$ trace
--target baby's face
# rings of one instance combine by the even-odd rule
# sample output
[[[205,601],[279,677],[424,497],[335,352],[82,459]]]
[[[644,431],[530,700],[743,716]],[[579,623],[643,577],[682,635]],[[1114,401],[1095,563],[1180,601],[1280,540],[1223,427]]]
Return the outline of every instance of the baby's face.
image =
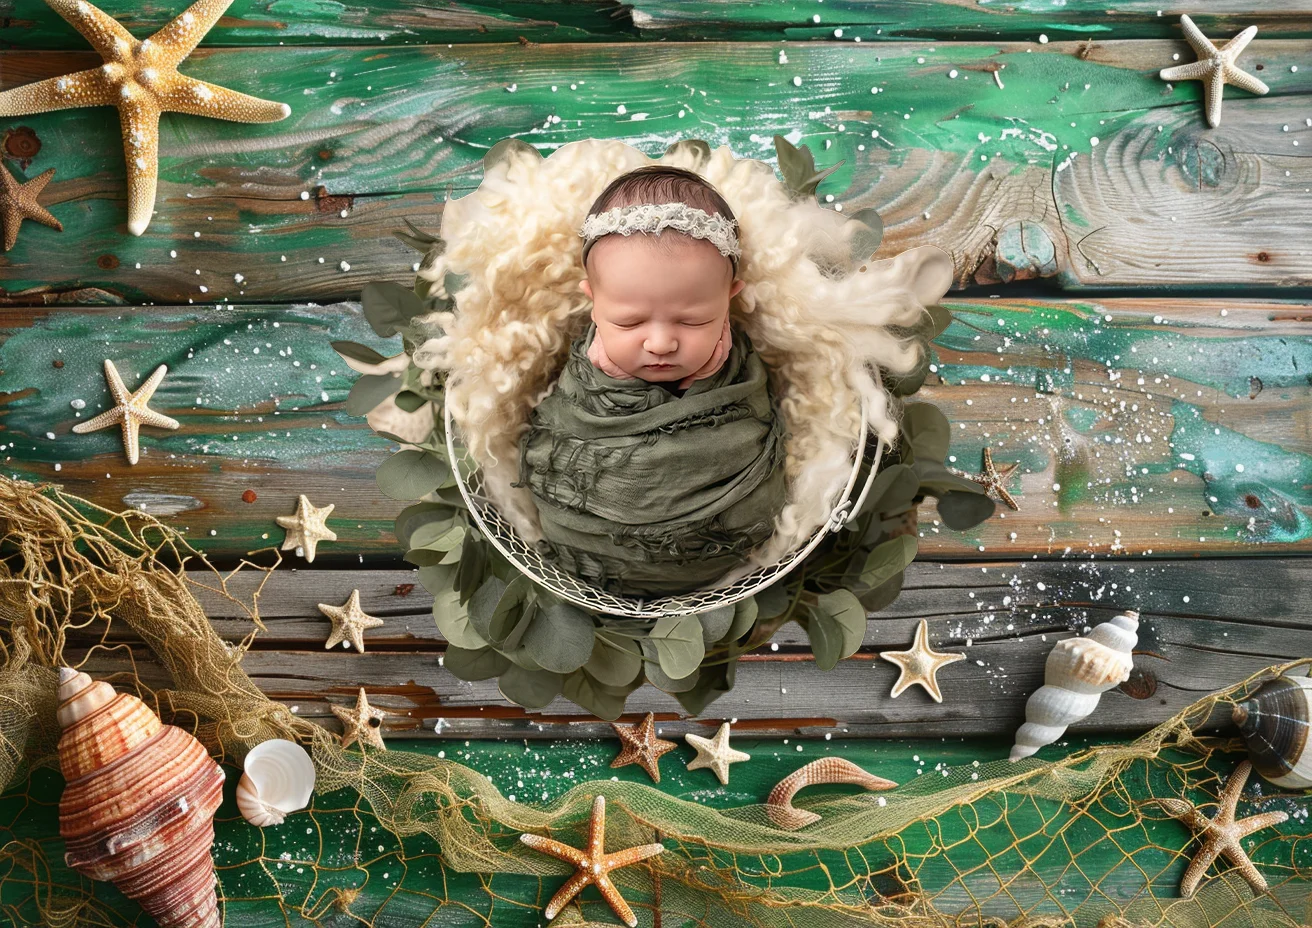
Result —
[[[731,298],[739,292],[746,282],[732,279],[732,264],[712,243],[696,238],[681,244],[673,254],[662,253],[643,233],[629,236],[609,235],[594,243],[587,261],[596,272],[597,280],[584,279],[579,286],[594,302],[592,318],[609,359],[632,376],[649,381],[678,381],[700,369],[710,358],[720,337]]]

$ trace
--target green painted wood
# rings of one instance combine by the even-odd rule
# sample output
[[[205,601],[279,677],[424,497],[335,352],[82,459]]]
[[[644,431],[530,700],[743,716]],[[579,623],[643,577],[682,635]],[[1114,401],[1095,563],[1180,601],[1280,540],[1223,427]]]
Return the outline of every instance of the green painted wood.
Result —
[[[485,3],[455,2],[439,6],[408,0],[393,0],[365,5],[312,0],[236,1],[206,39],[207,46],[456,43],[527,41],[545,43],[615,41],[817,41],[875,42],[902,39],[1039,39],[1040,33],[1056,38],[1164,38],[1177,36],[1179,15],[1186,12],[1210,33],[1231,34],[1254,23],[1265,37],[1312,37],[1312,5],[1303,0],[1264,5],[1248,0],[1207,4],[1161,4],[1154,0],[1117,3],[1114,11],[1096,0],[1073,0],[1056,6],[1047,0],[903,0],[873,4],[859,0],[833,0],[812,6],[787,2],[709,3],[699,0],[622,3],[611,0],[500,0]],[[0,0],[0,19],[6,20],[0,48],[61,49],[80,47],[74,32],[39,0]],[[98,5],[140,36],[159,28],[186,6],[185,2],[105,0]]]
[[[970,533],[946,531],[931,508],[921,512],[922,553],[932,556],[1004,557],[1077,555],[1264,554],[1312,551],[1312,455],[1307,418],[1312,401],[1311,307],[1295,302],[1128,300],[1042,301],[1000,300],[950,301],[956,320],[936,343],[936,367],[922,392],[954,421],[950,465],[977,472],[983,446],[993,447],[996,462],[1021,464],[1008,486],[1023,508],[1006,509]],[[401,346],[372,336],[357,305],[214,307],[0,311],[0,465],[18,477],[56,481],[107,508],[143,507],[184,530],[197,546],[224,558],[282,542],[275,516],[293,513],[298,494],[337,506],[329,523],[341,540],[321,545],[315,565],[399,560],[391,521],[404,505],[380,495],[372,474],[394,448],[342,405],[357,375],[329,348],[331,339],[359,340],[391,355]],[[142,429],[143,457],[136,467],[127,466],[117,430],[75,436],[70,429],[109,402],[101,366],[109,356],[132,387],[163,363],[169,370],[153,406],[183,423],[178,432]]]
[[[1265,98],[1229,89],[1221,128],[1205,128],[1198,81],[1169,88],[1155,73],[1186,47],[1180,42],[888,44],[691,44],[274,48],[198,51],[183,69],[195,76],[292,105],[293,115],[279,123],[251,126],[170,114],[164,118],[158,214],[142,238],[126,235],[123,158],[113,109],[72,110],[2,121],[3,148],[22,177],[57,168],[44,200],[66,231],[26,223],[15,249],[0,258],[0,299],[12,304],[75,302],[163,303],[353,299],[369,278],[407,279],[414,255],[389,235],[406,218],[437,230],[443,201],[476,188],[487,148],[505,136],[519,136],[546,153],[567,142],[594,137],[617,137],[656,157],[679,138],[696,137],[772,163],[775,132],[812,147],[820,164],[844,163],[819,189],[838,209],[878,208],[887,229],[880,256],[930,242],[953,254],[958,286],[1044,277],[1055,288],[1103,293],[1119,288],[1197,293],[1201,282],[1270,296],[1312,287],[1312,252],[1300,247],[1312,201],[1306,175],[1312,42],[1257,39],[1244,58],[1273,88]],[[95,54],[0,52],[0,89],[96,65]]]

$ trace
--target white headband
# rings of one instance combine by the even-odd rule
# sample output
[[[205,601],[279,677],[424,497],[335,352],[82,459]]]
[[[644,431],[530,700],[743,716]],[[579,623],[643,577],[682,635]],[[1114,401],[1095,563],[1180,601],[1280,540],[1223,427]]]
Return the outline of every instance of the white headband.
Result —
[[[736,222],[718,214],[709,214],[701,209],[677,201],[655,204],[635,204],[613,208],[601,213],[587,217],[579,234],[584,239],[583,258],[584,262],[593,243],[603,236],[616,233],[628,236],[636,232],[655,234],[665,227],[711,242],[724,255],[730,258],[736,272],[741,252],[735,228]]]

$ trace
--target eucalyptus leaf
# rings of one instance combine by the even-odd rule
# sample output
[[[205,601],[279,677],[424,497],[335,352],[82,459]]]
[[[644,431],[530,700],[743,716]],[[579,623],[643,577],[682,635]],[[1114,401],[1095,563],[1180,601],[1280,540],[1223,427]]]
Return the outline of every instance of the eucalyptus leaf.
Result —
[[[937,509],[946,526],[954,530],[966,530],[984,522],[992,516],[996,510],[996,505],[992,499],[982,493],[950,491],[937,499]]]
[[[526,603],[530,592],[529,581],[521,574],[506,585],[493,610],[488,622],[488,633],[484,636],[493,644],[504,644],[504,650],[511,650],[518,645],[509,641],[510,637],[523,620]]]
[[[592,618],[582,610],[565,602],[552,602],[541,607],[522,640],[522,645],[544,669],[561,673],[569,673],[587,664],[593,655],[595,628]]]
[[[785,137],[775,134],[774,140],[779,168],[785,184],[795,199],[815,196],[818,185],[823,179],[842,165],[844,160],[822,171],[817,172],[812,153],[807,146],[794,147]]]
[[[563,677],[559,674],[546,670],[527,670],[518,666],[510,666],[498,679],[498,688],[503,697],[524,708],[535,709],[544,708],[562,692]]]
[[[412,290],[390,281],[371,281],[362,288],[361,301],[366,319],[377,335],[384,338],[392,337],[414,317],[426,314],[427,310],[421,298]]]
[[[931,460],[942,464],[949,450],[951,431],[948,420],[938,407],[930,403],[919,402],[905,404],[903,416],[903,428],[908,434],[917,462]]]
[[[436,551],[422,548],[410,548],[403,556],[407,562],[421,568],[442,566],[449,552]]]
[[[730,604],[695,614],[702,627],[704,645],[712,645],[723,639],[732,625],[736,611],[734,605]]]
[[[881,585],[894,575],[901,574],[914,559],[918,549],[917,539],[911,535],[902,535],[888,540],[875,547],[870,553],[861,572],[860,580],[866,589],[873,589]]]
[[[666,676],[673,680],[681,680],[697,669],[706,654],[701,625],[695,615],[661,616],[650,632],[647,640],[655,647],[659,663]]]
[[[919,360],[916,367],[906,374],[896,374],[884,372],[881,378],[884,385],[895,397],[907,397],[920,390],[928,376],[933,357],[927,343],[922,341]]]
[[[377,484],[382,492],[393,499],[402,500],[419,499],[436,489],[450,474],[450,468],[446,461],[430,452],[413,450],[403,450],[391,456],[379,466],[376,475]]]
[[[753,628],[757,619],[759,610],[755,595],[744,599],[735,604],[734,618],[728,633],[720,640],[738,641]]]
[[[472,649],[467,649],[449,643],[444,655],[443,666],[459,679],[471,682],[498,677],[512,666],[511,662],[503,655],[491,647]]]
[[[951,492],[981,493],[982,489],[978,483],[954,474],[938,461],[918,459],[912,466],[919,479],[922,493],[941,497]]]
[[[789,608],[792,598],[788,590],[786,582],[776,582],[755,593],[754,598],[758,608],[758,615],[760,619],[770,619],[782,614]]]
[[[420,548],[437,552],[448,552],[462,543],[466,533],[466,528],[462,523],[453,518],[442,522],[433,522],[422,525],[413,532],[410,544],[415,548]]]
[[[372,348],[349,340],[332,340],[329,345],[344,359],[349,359],[368,364],[379,364],[389,359]]]
[[[615,641],[607,637],[604,632],[598,632],[595,636],[591,656],[584,668],[592,677],[602,683],[614,686],[622,686],[631,682],[639,676],[643,669],[643,661],[636,645]]]
[[[524,638],[532,627],[537,617],[539,610],[535,602],[529,600],[518,610],[519,618],[515,620],[511,629],[497,646],[515,661],[518,656],[517,652],[526,651],[522,646]],[[526,652],[535,667],[542,666],[533,653]],[[494,629],[496,624],[494,620]]]
[[[824,671],[832,670],[842,657],[843,633],[835,618],[828,614],[824,610],[812,607],[807,613],[805,624],[817,668]]]
[[[692,716],[700,715],[710,703],[731,690],[734,684],[736,667],[736,660],[703,668],[696,685],[688,691],[676,694],[678,701]]]
[[[920,482],[918,477],[911,467],[903,464],[894,464],[880,470],[875,477],[866,500],[862,508],[877,513],[886,513],[904,509],[910,505],[919,491]]]
[[[697,683],[699,676],[699,667],[695,667],[689,674],[679,678],[675,678],[666,673],[659,663],[659,650],[648,638],[640,642],[645,659],[643,665],[644,674],[648,682],[662,691],[673,694],[691,690]]]
[[[454,593],[452,582],[458,569],[457,565],[428,565],[419,567],[416,573],[419,581],[423,588],[435,597],[448,592]]]
[[[421,502],[405,507],[394,521],[394,533],[403,547],[411,547],[411,535],[420,526],[431,523],[449,522],[457,516],[458,510],[450,505],[434,502]]]
[[[845,658],[857,652],[864,640],[867,624],[867,613],[856,596],[849,590],[841,589],[818,596],[817,607],[835,620],[841,631],[842,637],[840,658]]]
[[[419,394],[409,390],[402,390],[397,395],[394,401],[399,408],[408,413],[412,413],[416,411],[429,401],[427,398]]]
[[[471,530],[464,542],[455,584],[461,595],[461,601],[467,601],[481,585],[488,574],[488,558],[485,545],[477,537]]]
[[[508,586],[507,583],[494,575],[482,583],[468,600],[468,612],[471,624],[482,637],[490,641],[494,640],[491,631],[492,617]]]
[[[926,307],[931,319],[928,330],[930,341],[935,338],[948,328],[953,320],[952,312],[938,304]]]
[[[905,573],[896,573],[884,583],[877,587],[866,592],[862,592],[858,596],[862,606],[869,613],[875,613],[887,607],[900,595],[905,577]]]
[[[432,610],[437,628],[449,643],[458,647],[471,650],[477,650],[488,647],[488,642],[479,635],[470,625],[466,606],[460,604],[456,591],[449,589],[436,593]]]
[[[581,669],[567,676],[562,685],[561,694],[572,702],[601,719],[611,721],[618,719],[624,710],[625,696],[615,693],[590,676],[587,671]]]
[[[853,231],[851,239],[851,260],[853,264],[859,264],[870,259],[878,248],[882,240],[884,227],[877,210],[870,208],[864,208],[851,215],[850,219],[861,225]]]
[[[363,374],[355,381],[348,394],[345,405],[346,413],[355,416],[364,416],[401,388],[401,379],[397,374],[387,374]]]

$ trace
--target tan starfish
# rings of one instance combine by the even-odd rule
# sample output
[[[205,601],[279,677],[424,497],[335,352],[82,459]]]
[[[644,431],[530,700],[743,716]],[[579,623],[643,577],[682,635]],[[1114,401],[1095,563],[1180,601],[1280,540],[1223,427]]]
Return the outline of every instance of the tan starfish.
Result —
[[[142,424],[169,429],[177,429],[181,426],[178,421],[150,409],[148,403],[167,372],[167,365],[160,365],[144,384],[130,394],[111,360],[105,359],[104,372],[116,406],[85,422],[74,425],[72,431],[79,434],[95,431],[117,424],[121,424],[125,452],[130,465],[137,465],[139,458],[139,429]]]
[[[1187,801],[1174,798],[1153,799],[1149,801],[1160,805],[1171,815],[1187,824],[1201,842],[1201,846],[1186,871],[1181,883],[1181,897],[1192,897],[1204,874],[1215,860],[1222,855],[1234,865],[1257,894],[1267,891],[1267,883],[1248,856],[1241,843],[1243,838],[1259,830],[1286,821],[1289,815],[1283,811],[1274,811],[1236,820],[1236,806],[1251,771],[1251,763],[1243,760],[1228,778],[1218,800],[1218,812],[1210,820]]]
[[[358,741],[369,744],[381,750],[386,750],[382,735],[381,724],[387,713],[369,705],[364,688],[360,687],[356,705],[353,709],[334,705],[330,708],[344,726],[344,731],[341,737],[341,746],[345,748]]]
[[[1187,15],[1181,15],[1181,25],[1186,39],[1200,58],[1196,62],[1162,69],[1158,74],[1161,79],[1170,81],[1203,80],[1206,116],[1209,127],[1216,128],[1220,123],[1224,85],[1230,84],[1258,95],[1266,94],[1269,88],[1264,82],[1237,67],[1235,60],[1258,31],[1256,26],[1249,26],[1219,49],[1208,39]]]
[[[622,751],[609,766],[615,768],[635,763],[639,764],[656,783],[660,783],[659,758],[665,753],[676,748],[677,743],[656,737],[653,713],[648,713],[640,722],[630,726],[622,726],[614,722],[610,723],[622,743]]]
[[[4,232],[4,251],[10,251],[16,243],[21,222],[25,219],[35,220],[62,232],[62,224],[47,210],[38,203],[37,199],[55,172],[54,168],[49,169],[31,180],[20,184],[7,169],[0,167],[0,223]]]
[[[71,108],[109,105],[118,108],[126,160],[128,195],[128,230],[136,236],[143,233],[150,221],[156,196],[160,115],[167,111],[247,123],[265,123],[281,120],[292,112],[286,104],[265,100],[182,75],[176,70],[230,5],[233,0],[200,0],[147,39],[137,40],[121,24],[86,0],[46,0],[47,4],[82,34],[105,61],[98,67],[33,83],[0,93],[0,116],[21,116]]]
[[[544,912],[546,920],[554,919],[564,906],[590,884],[595,884],[605,900],[619,918],[632,928],[637,925],[637,917],[607,875],[610,871],[627,866],[662,852],[666,849],[660,843],[637,846],[608,854],[604,851],[605,811],[605,796],[599,795],[594,798],[591,817],[589,848],[585,850],[577,849],[549,838],[531,834],[521,834],[521,841],[528,846],[571,864],[578,870],[551,899]]]
[[[338,540],[336,533],[326,527],[327,518],[335,507],[335,503],[321,509],[314,507],[303,493],[299,498],[296,516],[276,516],[277,523],[286,530],[286,536],[281,546],[281,550],[300,548],[307,562],[313,563],[317,542]]]
[[[689,733],[684,735],[687,743],[695,748],[697,755],[687,766],[688,770],[707,768],[712,769],[723,786],[729,784],[729,764],[750,760],[750,754],[729,747],[730,724],[726,722],[720,726],[714,738],[707,738]]]
[[[964,654],[935,652],[929,645],[927,620],[922,619],[918,624],[912,649],[905,651],[886,651],[878,653],[881,658],[899,666],[900,675],[890,694],[891,698],[895,698],[912,685],[921,685],[937,703],[942,703],[942,697],[936,675],[943,666],[966,659]]]
[[[360,590],[354,589],[347,602],[340,607],[322,603],[317,604],[320,611],[332,620],[332,632],[325,645],[325,649],[330,649],[348,639],[358,652],[364,653],[363,633],[365,629],[383,626],[384,620],[365,614],[360,606]]]
[[[990,447],[985,447],[982,452],[983,468],[981,474],[964,474],[967,478],[985,487],[986,492],[991,493],[998,499],[1014,511],[1019,509],[1018,504],[1008,491],[1006,485],[1010,476],[1019,466],[1019,462],[1004,465],[1000,470],[994,465]]]

